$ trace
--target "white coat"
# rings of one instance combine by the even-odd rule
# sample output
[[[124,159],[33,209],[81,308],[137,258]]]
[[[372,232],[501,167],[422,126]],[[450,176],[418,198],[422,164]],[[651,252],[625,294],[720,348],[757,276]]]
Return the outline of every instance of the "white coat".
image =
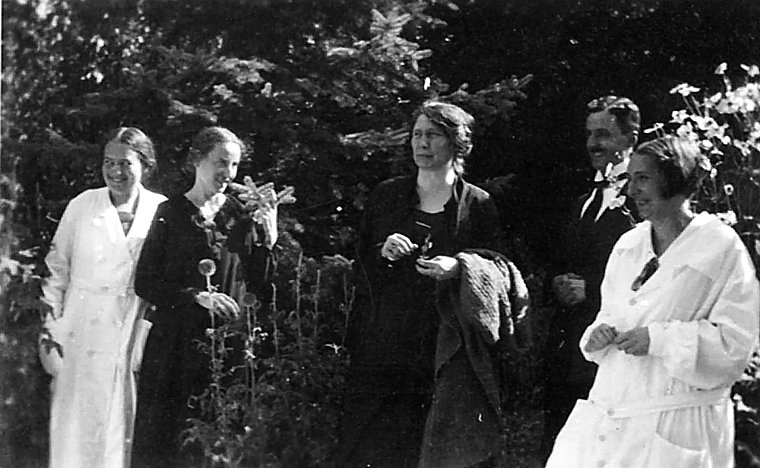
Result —
[[[40,354],[44,367],[53,376],[50,429],[50,468],[128,468],[136,400],[135,373],[140,362],[142,350],[150,323],[141,319],[147,304],[135,295],[133,287],[135,267],[146,235],[157,207],[166,198],[140,187],[138,205],[130,232],[125,236],[107,188],[87,190],[72,200],[67,207],[58,227],[46,262],[51,273],[43,287],[45,299],[52,307],[52,316],[45,322],[53,338],[62,347],[63,355],[41,349]]]
[[[602,286],[602,306],[597,319],[585,332],[580,344],[583,351],[591,331],[602,323],[611,324],[619,333],[638,327],[647,327],[650,338],[648,354],[641,356],[627,355],[612,345],[584,356],[600,366],[588,400],[579,400],[558,437],[546,468],[620,467],[643,468],[733,468],[734,432],[733,406],[729,396],[731,386],[741,375],[757,342],[760,293],[754,269],[745,247],[733,230],[711,215],[703,213],[696,216],[659,259],[660,267],[638,291],[634,292],[631,285],[646,263],[655,256],[651,240],[651,223],[643,222],[620,238],[610,257]]]

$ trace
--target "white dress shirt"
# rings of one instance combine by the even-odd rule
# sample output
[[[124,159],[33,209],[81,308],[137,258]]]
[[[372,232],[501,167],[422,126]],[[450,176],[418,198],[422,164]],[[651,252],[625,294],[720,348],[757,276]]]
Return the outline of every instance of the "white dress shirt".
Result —
[[[629,162],[629,158],[625,158],[624,160],[608,169],[606,177],[601,171],[597,171],[593,182],[600,182],[606,178],[612,181],[609,186],[603,189],[603,196],[602,203],[594,221],[597,221],[604,211],[609,208],[613,200],[622,195],[627,195],[621,191],[627,182],[626,178],[617,179],[627,171],[627,167]],[[585,202],[581,210],[580,217],[582,217],[599,189],[595,188]]]

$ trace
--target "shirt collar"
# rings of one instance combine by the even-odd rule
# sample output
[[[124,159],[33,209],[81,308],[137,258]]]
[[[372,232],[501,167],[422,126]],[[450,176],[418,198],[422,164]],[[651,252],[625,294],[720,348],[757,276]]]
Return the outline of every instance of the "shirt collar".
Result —
[[[629,162],[629,158],[625,157],[622,161],[612,167],[609,171],[607,178],[614,180],[619,176],[627,171],[627,167]],[[605,174],[600,171],[597,171],[594,178],[594,182],[598,182],[605,179]]]

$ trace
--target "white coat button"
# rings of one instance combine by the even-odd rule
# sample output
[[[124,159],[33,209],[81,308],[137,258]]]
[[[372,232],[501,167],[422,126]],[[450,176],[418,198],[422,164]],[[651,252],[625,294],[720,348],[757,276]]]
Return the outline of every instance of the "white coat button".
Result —
[[[597,466],[601,468],[605,466],[606,465],[606,461],[602,460],[601,460],[597,462]]]
[[[606,436],[604,435],[599,435],[598,437],[599,441],[605,442],[604,441],[606,440]]]
[[[99,325],[100,322],[98,318],[94,318],[90,320],[90,324],[91,326],[95,326]]]
[[[96,354],[94,350],[90,349],[86,351],[86,353],[88,357],[92,357]]]
[[[610,409],[610,410],[607,411],[607,415],[611,417],[613,417],[615,413],[615,411]]]
[[[121,328],[123,326],[123,322],[119,320],[117,320],[113,323],[119,328]]]
[[[629,303],[631,306],[635,306],[637,302],[635,298],[631,298],[633,299],[630,299]]]

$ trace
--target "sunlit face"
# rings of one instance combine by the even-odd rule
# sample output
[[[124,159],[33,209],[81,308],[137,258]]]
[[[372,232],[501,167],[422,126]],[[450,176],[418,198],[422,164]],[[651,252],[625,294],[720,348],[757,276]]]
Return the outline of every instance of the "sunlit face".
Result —
[[[224,191],[228,185],[236,176],[241,158],[241,149],[238,144],[230,142],[217,144],[204,158],[195,164],[196,172],[196,185],[200,185],[204,194],[211,196],[216,193],[220,193]]]
[[[138,153],[125,144],[117,142],[110,142],[105,146],[102,167],[103,178],[110,192],[115,195],[128,196],[135,190],[137,186],[141,181],[144,168],[140,160]]]
[[[590,157],[590,161],[593,168],[604,173],[607,166],[610,163],[614,165],[622,161],[625,153],[634,143],[632,136],[623,134],[614,116],[606,110],[599,112],[593,113],[588,116],[586,121],[587,147],[587,151]]]
[[[425,115],[420,115],[415,123],[412,132],[411,144],[415,163],[419,169],[438,169],[452,166],[455,154],[453,146],[441,127],[433,122]]]
[[[628,167],[629,178],[628,187],[628,194],[635,202],[641,217],[648,220],[664,219],[676,212],[679,206],[683,203],[684,197],[680,194],[669,199],[663,198],[663,190],[666,184],[664,176],[651,156],[634,153],[631,158]]]

